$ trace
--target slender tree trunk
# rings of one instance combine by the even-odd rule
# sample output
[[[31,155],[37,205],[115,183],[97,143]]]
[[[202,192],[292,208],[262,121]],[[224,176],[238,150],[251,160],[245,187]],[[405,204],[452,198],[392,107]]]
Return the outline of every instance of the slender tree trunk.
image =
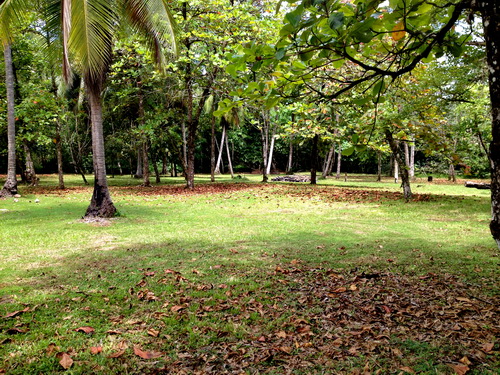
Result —
[[[333,165],[333,161],[335,153],[335,143],[332,143],[331,147],[326,157],[323,169],[323,175],[322,173],[323,178],[325,178],[329,175],[330,175]]]
[[[118,166],[120,176],[123,176],[123,170],[120,162],[118,159],[117,164],[117,168]]]
[[[410,162],[410,153],[409,149],[408,142],[404,141],[403,143],[404,147],[405,165],[409,170]]]
[[[337,154],[337,162],[336,175],[336,179],[339,179],[341,176],[341,164],[342,150],[340,145],[339,143]]]
[[[18,193],[16,175],[16,155],[15,132],[15,101],[14,80],[14,76],[12,58],[12,53],[10,44],[4,44],[4,59],[6,78],[7,104],[7,144],[8,148],[7,171],[7,178],[0,193],[0,197],[9,197]]]
[[[215,148],[216,147],[215,142],[216,142],[215,133],[216,118],[212,113],[211,126],[211,159],[210,157],[211,164],[210,162],[211,168],[211,182],[215,182],[215,171],[216,167]]]
[[[382,171],[382,154],[379,150],[377,153],[378,164],[377,169],[377,182],[379,182],[383,179],[381,179]]]
[[[313,138],[312,142],[311,161],[311,180],[310,184],[315,185],[316,185],[317,181],[317,170],[318,152],[318,148],[319,136],[317,133]]]
[[[454,162],[450,162],[449,169],[449,180],[450,180],[454,183],[456,183],[456,176],[455,169],[453,163]]]
[[[394,164],[394,182],[397,183],[399,182],[399,164],[397,158],[394,158],[393,162]]]
[[[135,178],[143,178],[143,149],[142,144],[139,144],[137,151],[137,158],[136,171],[134,175]]]
[[[229,150],[228,134],[226,133],[225,141],[226,149],[228,160],[228,167],[232,178],[234,179],[234,173],[232,165],[230,149]]]
[[[405,158],[404,151],[402,151],[398,141],[395,140],[391,132],[387,130],[385,133],[387,139],[394,156],[395,165],[399,165],[402,166],[400,171],[401,177],[404,196],[406,200],[410,200],[412,197],[409,175],[408,170],[404,162]]]
[[[31,186],[36,186],[38,182],[38,178],[36,175],[35,169],[31,154],[31,151],[28,145],[26,140],[24,140],[23,143],[23,147],[25,155],[25,169],[26,183]]]
[[[145,187],[151,187],[150,177],[149,160],[149,143],[147,139],[144,139],[142,146],[143,166],[143,184],[141,184]]]
[[[188,153],[187,155],[187,133],[185,121],[182,121],[181,123],[182,143],[182,148],[183,166],[184,164],[187,168]]]
[[[411,179],[414,180],[415,178],[415,141],[413,140],[410,146],[410,155],[409,174]]]
[[[91,84],[86,84],[91,114],[92,138],[93,161],[94,171],[94,189],[90,204],[86,211],[85,218],[94,218],[96,217],[107,218],[115,216],[117,212],[110,195],[107,182],[105,160],[105,154],[102,115],[102,101],[99,89],[93,89]]]
[[[263,113],[263,122],[261,130],[262,150],[263,165],[262,172],[263,179],[262,180],[264,183],[268,181],[267,172],[268,155],[269,125],[268,120],[265,113]]]
[[[272,132],[271,138],[269,151],[268,155],[267,166],[266,174],[269,175],[271,174],[271,170],[273,157],[275,141],[275,127]]]
[[[289,146],[288,163],[287,162],[286,174],[290,174],[292,173],[293,153],[293,135],[290,136]]]
[[[224,120],[221,120],[222,124],[222,133],[220,145],[221,145],[218,149],[219,152],[218,153],[217,162],[215,167],[214,174],[220,174],[220,168],[222,159],[223,149],[224,140],[226,136],[226,128]],[[214,137],[214,143],[215,141],[215,135]]]

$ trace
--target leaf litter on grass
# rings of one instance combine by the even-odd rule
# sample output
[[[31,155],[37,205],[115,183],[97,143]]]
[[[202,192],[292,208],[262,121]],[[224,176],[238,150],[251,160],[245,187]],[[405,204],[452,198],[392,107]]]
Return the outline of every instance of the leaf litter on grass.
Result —
[[[160,368],[150,368],[147,373],[167,374],[302,373],[376,374],[395,373],[428,373],[437,368],[443,373],[469,373],[494,374],[499,368],[499,349],[497,339],[500,333],[498,315],[500,311],[500,298],[486,294],[481,288],[463,283],[452,275],[427,274],[420,276],[408,276],[387,272],[338,271],[325,268],[312,268],[295,263],[288,265],[280,265],[266,275],[253,275],[248,272],[241,276],[258,279],[268,286],[252,290],[225,285],[214,285],[190,281],[176,271],[157,272],[157,278],[148,278],[149,287],[170,282],[176,285],[174,292],[162,294],[162,310],[152,313],[156,320],[168,322],[174,319],[181,326],[190,321],[198,338],[193,344],[184,333],[169,332],[167,339],[161,334],[149,335],[149,345],[155,349],[147,351],[134,347],[135,354],[142,358],[163,358],[165,364]],[[224,291],[225,297],[214,297],[215,290]],[[228,330],[227,325],[238,327],[240,332]]]

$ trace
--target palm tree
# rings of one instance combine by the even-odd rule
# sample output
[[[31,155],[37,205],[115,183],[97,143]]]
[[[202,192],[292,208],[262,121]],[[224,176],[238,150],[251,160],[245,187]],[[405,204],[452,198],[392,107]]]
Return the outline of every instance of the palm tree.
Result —
[[[91,114],[93,161],[95,182],[91,201],[84,217],[113,217],[116,213],[116,209],[111,199],[107,183],[106,173],[103,128],[102,111],[102,94],[108,69],[110,65],[112,57],[113,38],[123,21],[128,21],[132,28],[144,34],[159,66],[164,60],[164,47],[170,45],[175,51],[176,47],[174,28],[174,21],[164,0],[52,0],[52,6],[48,7],[52,21],[59,21],[62,26],[63,58],[63,75],[68,81],[71,75],[70,58],[84,79]]]
[[[6,81],[7,107],[7,127],[8,149],[8,169],[7,178],[0,193],[0,197],[9,197],[17,194],[16,163],[15,128],[15,104],[14,81],[14,76],[12,58],[10,27],[11,22],[16,15],[10,1],[0,0],[0,38],[3,48],[5,69]]]

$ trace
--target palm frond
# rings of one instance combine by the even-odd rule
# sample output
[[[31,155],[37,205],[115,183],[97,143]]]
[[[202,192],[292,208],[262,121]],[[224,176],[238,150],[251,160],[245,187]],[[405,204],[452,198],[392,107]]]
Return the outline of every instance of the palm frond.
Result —
[[[156,62],[160,65],[164,62],[164,51],[167,46],[177,55],[177,43],[175,38],[176,32],[176,24],[174,19],[165,0],[124,0],[125,11],[133,27],[139,31],[145,36],[150,48],[153,51]]]
[[[80,65],[83,75],[90,82],[101,82],[106,72],[111,61],[111,55],[113,39],[113,34],[116,29],[118,22],[117,12],[113,5],[115,1],[99,0],[70,0],[71,20],[65,26],[69,26],[68,37],[68,46],[76,63]]]
[[[10,43],[11,39],[11,26],[12,22],[21,21],[23,18],[25,11],[28,9],[26,0],[0,0],[0,39],[3,45]]]

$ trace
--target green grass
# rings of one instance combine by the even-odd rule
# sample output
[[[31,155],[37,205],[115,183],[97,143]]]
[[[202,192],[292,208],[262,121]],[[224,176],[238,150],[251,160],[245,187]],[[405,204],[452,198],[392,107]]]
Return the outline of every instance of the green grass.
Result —
[[[324,337],[326,324],[321,322],[328,307],[316,294],[322,294],[331,269],[340,274],[347,287],[360,282],[354,276],[376,272],[402,276],[411,281],[411,287],[422,285],[431,274],[439,287],[451,281],[485,301],[498,298],[498,251],[489,233],[489,191],[466,189],[463,185],[419,180],[413,184],[416,200],[406,203],[399,196],[399,186],[389,179],[375,183],[373,176],[348,176],[348,180],[320,179],[318,185],[259,184],[260,176],[248,175],[236,181],[221,176],[213,186],[207,176],[197,176],[198,188],[192,193],[182,190],[183,178],[166,178],[162,184],[150,189],[138,187],[140,181],[118,176],[109,180],[113,198],[121,216],[104,223],[87,223],[79,220],[88,205],[92,187],[83,187],[78,176],[66,176],[67,191],[56,191],[56,176],[42,176],[39,188],[21,187],[21,199],[0,201],[0,316],[29,308],[13,318],[2,318],[0,326],[0,368],[9,374],[48,373],[172,373],[204,369],[210,373],[222,373],[222,363],[246,373],[283,373],[287,366],[295,373],[350,373],[357,368],[381,369],[383,374],[399,372],[391,353],[361,350],[359,355],[349,354],[346,338],[334,329]],[[419,343],[402,335],[390,340],[405,355],[398,367],[410,366],[420,373],[453,373],[448,365],[468,356],[473,362],[471,372],[490,374],[499,370],[498,345],[480,361],[471,355],[467,345],[445,350],[432,340]],[[75,362],[68,371],[63,369],[54,353],[67,351]],[[133,347],[162,352],[161,357],[147,360],[133,354]],[[320,348],[335,337],[344,338],[338,354]],[[91,336],[74,330],[87,325],[96,329]],[[498,322],[485,320],[491,333],[498,329]],[[427,309],[450,305],[444,294],[438,304]],[[89,347],[102,346],[102,354],[92,355]],[[344,313],[353,317],[357,314],[356,303]],[[486,344],[492,338],[487,334],[474,345]],[[125,353],[117,358],[108,357],[123,348],[126,342]],[[315,335],[300,331],[301,327],[310,326]],[[287,337],[276,336],[276,332],[285,332]],[[156,337],[147,332],[159,332]]]

